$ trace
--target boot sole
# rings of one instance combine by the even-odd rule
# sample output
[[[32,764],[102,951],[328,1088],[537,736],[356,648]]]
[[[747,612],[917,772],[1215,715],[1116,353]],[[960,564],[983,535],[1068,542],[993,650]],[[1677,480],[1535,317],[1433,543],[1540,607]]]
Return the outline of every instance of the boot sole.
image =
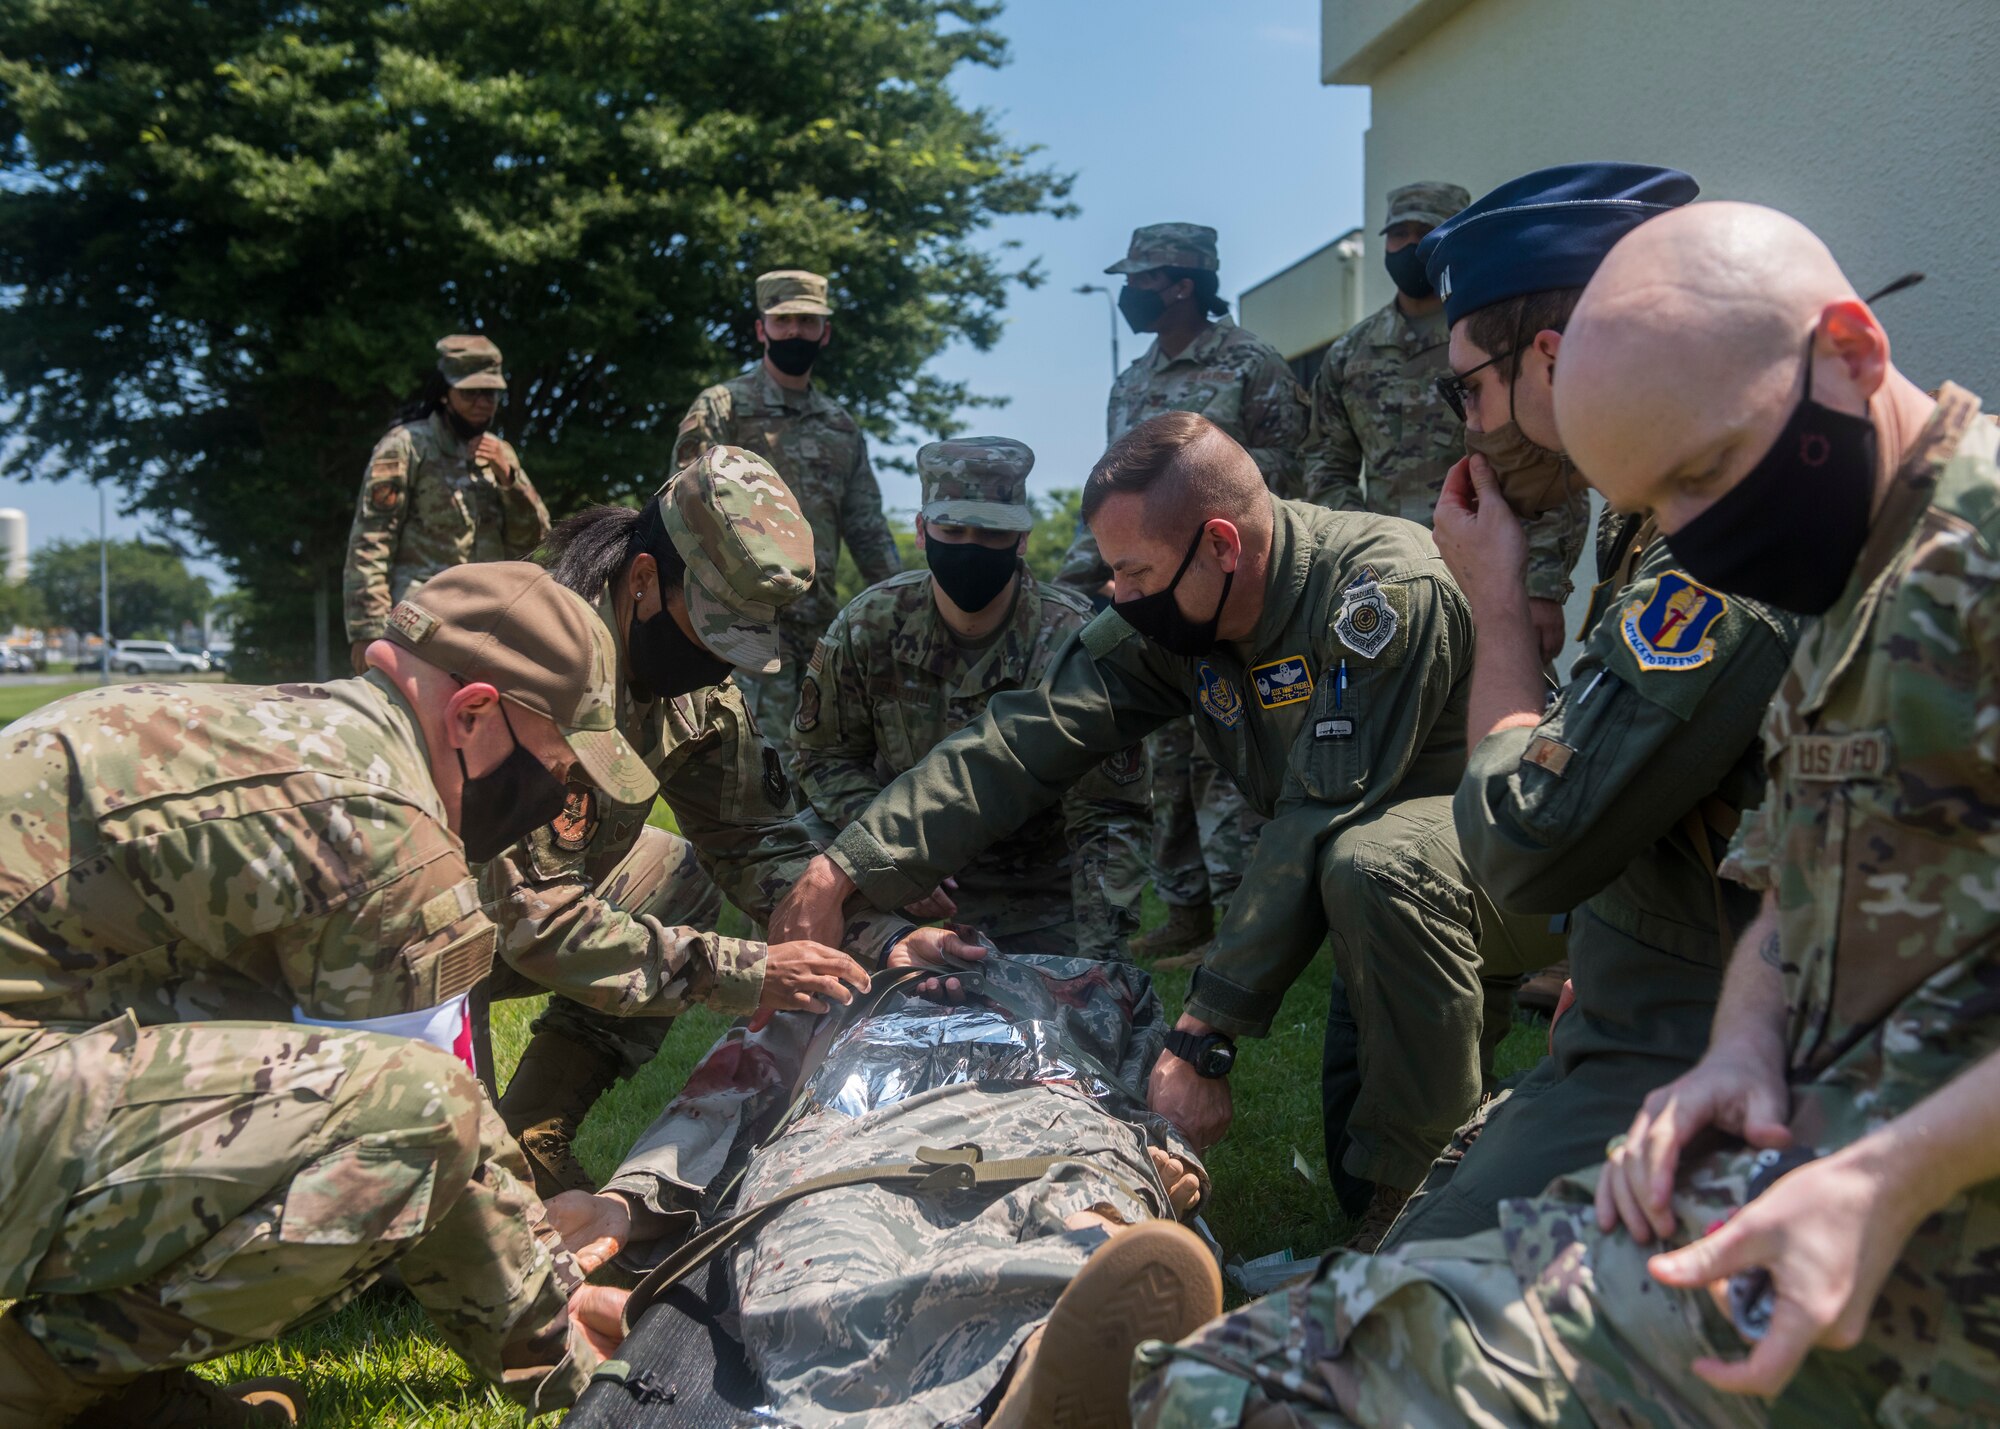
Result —
[[[1212,1256],[1196,1235],[1171,1221],[1147,1221],[1118,1233],[1093,1254],[1056,1302],[1034,1357],[1016,1376],[989,1421],[994,1429],[1106,1429],[1129,1429],[1129,1369],[1133,1350],[1145,1339],[1180,1340],[1221,1313],[1221,1276]]]

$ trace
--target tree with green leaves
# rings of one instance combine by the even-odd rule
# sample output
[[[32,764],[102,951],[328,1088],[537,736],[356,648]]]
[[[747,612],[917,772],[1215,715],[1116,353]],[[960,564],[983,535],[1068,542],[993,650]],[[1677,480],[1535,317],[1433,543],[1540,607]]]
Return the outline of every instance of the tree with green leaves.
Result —
[[[116,540],[106,548],[112,633],[114,638],[174,638],[183,622],[198,622],[211,603],[208,581],[190,572],[180,554],[167,545],[139,540]],[[31,553],[28,583],[48,621],[86,633],[99,630],[100,598],[99,542],[51,540]]]
[[[904,425],[942,435],[974,395],[923,370],[949,340],[991,345],[1010,286],[1039,281],[1035,263],[980,239],[996,215],[1065,213],[1068,182],[1001,135],[991,115],[959,105],[947,82],[956,66],[1004,63],[997,5],[971,0],[412,0],[278,4],[263,0],[43,0],[0,11],[0,389],[11,438],[6,469],[112,480],[143,510],[212,551],[250,598],[243,640],[295,671],[315,625],[336,621],[340,562],[367,451],[431,364],[433,342],[448,331],[484,331],[505,352],[513,386],[499,421],[557,516],[589,500],[634,498],[659,482],[678,418],[696,391],[753,359],[751,277],[797,265],[833,275],[837,341],[816,376],[880,436]]]

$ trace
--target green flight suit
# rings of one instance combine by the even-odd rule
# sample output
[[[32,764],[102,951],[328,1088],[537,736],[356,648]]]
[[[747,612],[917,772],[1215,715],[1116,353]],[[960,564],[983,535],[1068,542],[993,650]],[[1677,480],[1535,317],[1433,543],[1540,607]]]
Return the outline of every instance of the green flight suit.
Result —
[[[1599,547],[1599,581],[1570,680],[1539,726],[1495,732],[1474,749],[1454,807],[1465,859],[1495,903],[1514,912],[1547,914],[1573,909],[1568,952],[1577,1003],[1553,1026],[1549,1055],[1460,1132],[1402,1215],[1387,1243],[1454,1238],[1494,1228],[1502,1199],[1534,1196],[1557,1177],[1600,1161],[1606,1141],[1628,1127],[1646,1093],[1688,1070],[1705,1050],[1728,951],[1758,908],[1754,892],[1715,879],[1714,867],[1742,810],[1756,805],[1763,788],[1760,723],[1798,642],[1800,618],[1736,597],[1723,598],[1689,583],[1667,548],[1638,518],[1607,516]]]
[[[1372,514],[1337,512],[1272,498],[1274,526],[1265,608],[1251,640],[1224,644],[1204,659],[1177,657],[1143,639],[1110,610],[1065,643],[1037,688],[996,695],[978,721],[945,740],[887,788],[828,850],[876,908],[901,907],[1049,804],[1104,759],[1172,719],[1189,715],[1209,756],[1235,779],[1250,807],[1271,818],[1191,992],[1186,1010],[1235,1036],[1264,1036],[1285,992],[1328,935],[1361,1028],[1362,1093],[1352,1121],[1351,1171],[1370,1180],[1411,1189],[1479,1097],[1479,936],[1493,915],[1469,884],[1450,817],[1450,793],[1460,778],[1472,633],[1468,608],[1422,527]]]

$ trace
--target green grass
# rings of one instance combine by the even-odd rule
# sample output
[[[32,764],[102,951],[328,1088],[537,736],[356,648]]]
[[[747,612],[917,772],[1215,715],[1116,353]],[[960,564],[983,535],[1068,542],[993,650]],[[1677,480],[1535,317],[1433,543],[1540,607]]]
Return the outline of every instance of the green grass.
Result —
[[[1268,1039],[1248,1043],[1232,1079],[1236,1112],[1230,1135],[1207,1159],[1215,1192],[1203,1216],[1228,1253],[1251,1258],[1287,1247],[1306,1257],[1340,1241],[1347,1228],[1326,1181],[1319,1103],[1321,1038],[1333,967],[1324,948],[1286,997]],[[433,1334],[420,1308],[401,1290],[378,1287],[336,1313],[274,1343],[212,1361],[202,1372],[223,1381],[273,1374],[291,1375],[306,1386],[310,1429],[340,1426],[469,1426],[473,1429],[513,1429],[528,1422],[526,1415],[473,1378],[460,1359]],[[656,1061],[602,1098],[583,1126],[576,1150],[592,1175],[605,1179],[724,1027],[727,1020],[700,1010],[680,1018]],[[494,1052],[503,1087],[527,1042],[529,1026],[545,998],[499,1004],[493,1011]],[[44,703],[97,683],[85,679],[74,685],[0,686],[0,726]],[[1497,1058],[1503,1075],[1525,1068],[1541,1055],[1546,1035],[1538,1024],[1513,1027]],[[1178,1016],[1192,974],[1169,969],[1154,979],[1171,1016]],[[749,933],[748,920],[735,908],[725,908],[722,930],[740,936]],[[1156,926],[1165,912],[1148,891],[1143,923]],[[1310,1181],[1294,1170],[1294,1151],[1313,1172]],[[673,827],[663,804],[654,822]]]

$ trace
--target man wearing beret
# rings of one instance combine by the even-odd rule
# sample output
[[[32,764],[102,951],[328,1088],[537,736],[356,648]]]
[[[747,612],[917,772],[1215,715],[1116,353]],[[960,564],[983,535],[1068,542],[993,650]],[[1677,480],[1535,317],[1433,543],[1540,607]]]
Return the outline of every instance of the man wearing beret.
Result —
[[[1234,323],[1220,297],[1216,229],[1193,223],[1160,223],[1135,229],[1125,257],[1104,270],[1125,279],[1117,304],[1132,329],[1156,341],[1115,380],[1107,410],[1107,442],[1114,442],[1143,420],[1164,411],[1188,411],[1204,416],[1248,450],[1271,491],[1294,496],[1299,478],[1299,449],[1307,428],[1304,396],[1286,362],[1269,344]],[[1189,955],[1207,943],[1213,932],[1216,905],[1227,902],[1240,884],[1260,820],[1202,749],[1187,721],[1176,721],[1148,739],[1153,796],[1152,860],[1155,888],[1168,911],[1165,923],[1134,941],[1134,954],[1151,959]],[[1099,597],[1111,576],[1088,526],[1082,522],[1057,578]]]
[[[615,726],[612,636],[586,603],[527,562],[488,562],[443,570],[395,608],[361,678],[270,687],[140,684],[84,692],[43,707],[0,732],[0,1107],[0,1359],[0,1429],[40,1429],[88,1412],[90,1423],[212,1429],[296,1423],[298,1392],[280,1383],[226,1391],[183,1367],[273,1338],[358,1294],[393,1265],[438,1330],[478,1373],[538,1410],[569,1404],[617,1338],[622,1293],[586,1286],[527,1184],[527,1168],[472,1075],[468,995],[493,969],[496,939],[468,869],[556,813],[568,779],[624,804],[651,801],[655,779]]]
[[[996,694],[1037,685],[1067,637],[1090,620],[1089,604],[1071,590],[1037,580],[1021,560],[1033,521],[1026,488],[1034,454],[1022,442],[1000,437],[971,437],[927,444],[916,455],[924,496],[916,534],[930,569],[894,576],[854,598],[821,639],[806,673],[793,729],[797,779],[802,795],[833,835],[863,813],[886,784],[922,760],[942,739],[973,722]],[[1098,764],[1062,793],[1060,801],[994,843],[907,912],[974,925],[1007,951],[1122,958],[1137,921],[1138,886],[1115,875],[1137,862],[1146,819],[1144,749],[1135,742]]]
[[[1994,1264],[2000,1263],[2000,926],[1992,829],[2000,801],[2000,435],[1972,394],[1947,382],[1933,399],[1892,365],[1888,336],[1821,242],[1792,218],[1747,204],[1713,202],[1641,222],[1603,261],[1567,328],[1553,401],[1563,437],[1614,511],[1648,513],[1686,582],[1716,599],[1631,604],[1635,640],[1663,655],[1699,659],[1703,643],[1672,638],[1744,596],[1812,619],[1765,721],[1770,790],[1736,835],[1727,871],[1761,894],[1762,907],[1734,951],[1701,1063],[1654,1094],[1598,1164],[1502,1206],[1500,1230],[1333,1261],[1311,1285],[1251,1303],[1175,1346],[1141,1346],[1133,1405],[1140,1429],[1370,1425],[1551,1429],[1992,1424],[2000,1373]]]
[[[1593,1161],[1650,1091],[1690,1068],[1702,1053],[1728,952],[1755,911],[1752,897],[1715,874],[1726,839],[1763,789],[1757,728],[1799,634],[1797,617],[1747,599],[1727,600],[1689,579],[1643,515],[1607,518],[1599,546],[1599,581],[1567,687],[1549,704],[1536,645],[1518,620],[1533,590],[1521,580],[1525,556],[1490,455],[1462,460],[1437,515],[1440,547],[1472,606],[1479,633],[1468,739],[1473,752],[1456,803],[1466,862],[1500,906],[1525,914],[1567,915],[1574,1004],[1554,1021],[1548,1057],[1458,1134],[1387,1242],[1466,1235],[1496,1225],[1499,1205]],[[1534,172],[1503,185],[1436,230],[1421,249],[1429,270],[1449,285],[1452,373],[1441,386],[1466,419],[1471,447],[1552,452],[1568,467],[1552,414],[1552,374],[1569,314],[1605,253],[1638,223],[1694,199],[1696,183],[1678,171],[1633,164],[1574,164]],[[1519,434],[1507,448],[1491,444],[1511,424]]]
[[[774,749],[786,751],[803,670],[817,640],[839,608],[833,583],[843,542],[851,552],[864,581],[874,583],[900,570],[900,560],[861,430],[851,415],[812,384],[811,371],[833,337],[827,277],[799,269],[760,274],[755,283],[757,315],[753,328],[764,355],[751,371],[701,391],[682,420],[673,451],[674,469],[680,470],[711,446],[737,446],[767,460],[795,496],[813,534],[815,576],[808,590],[784,609],[778,622],[781,665],[774,674],[736,673],[765,740]]]
[[[549,515],[512,446],[489,430],[507,388],[500,350],[484,335],[458,333],[436,343],[439,359],[419,393],[375,446],[357,502],[343,577],[346,626],[354,674],[365,673],[365,648],[383,635],[391,608],[437,572],[462,563],[526,558],[549,531]]]
[[[1238,1038],[1266,1036],[1286,991],[1328,938],[1359,1029],[1360,1093],[1350,1120],[1346,1169],[1370,1187],[1360,1235],[1377,1237],[1480,1095],[1480,945],[1501,921],[1465,875],[1449,799],[1464,768],[1463,723],[1472,645],[1470,615],[1423,528],[1397,519],[1277,500],[1247,452],[1205,417],[1170,411],[1144,421],[1111,446],[1085,484],[1082,508],[1114,570],[1119,599],[1062,646],[1037,686],[994,696],[984,714],[888,786],[811,867],[782,909],[803,927],[835,930],[851,891],[881,909],[907,904],[1136,738],[1190,714],[1204,747],[1266,819],[1242,887],[1218,930],[1150,1085],[1151,1104],[1204,1149],[1224,1135],[1234,1113],[1227,1079]]]

